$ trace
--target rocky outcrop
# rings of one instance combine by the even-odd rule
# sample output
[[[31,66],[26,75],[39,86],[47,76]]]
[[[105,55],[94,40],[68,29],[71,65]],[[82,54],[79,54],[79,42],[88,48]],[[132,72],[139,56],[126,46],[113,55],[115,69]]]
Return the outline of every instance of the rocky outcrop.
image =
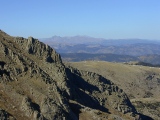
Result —
[[[129,116],[133,117],[137,116],[137,119],[140,119],[140,117],[137,113],[136,110],[125,93],[124,93],[122,89],[121,89],[109,80],[108,80],[101,76],[95,73],[85,71],[81,71],[71,67],[67,70],[71,71],[71,74],[69,74],[70,78],[72,76],[70,79],[72,83],[74,88],[72,92],[73,93],[71,99],[76,101],[81,104],[88,107],[101,110],[102,111],[107,112],[111,111],[111,109],[121,112],[124,114],[128,114]],[[75,92],[76,90],[76,94]]]
[[[54,120],[52,119],[61,120],[65,120],[90,119],[95,119],[102,118],[109,119],[111,115],[115,115],[119,118],[127,119],[127,118],[139,120],[142,117],[138,114],[125,93],[115,85],[111,81],[106,79],[99,75],[91,72],[83,71],[71,68],[66,68],[62,63],[60,55],[56,51],[52,49],[48,46],[31,37],[27,39],[20,37],[12,37],[1,31],[0,32],[0,97],[0,108],[6,110],[6,115],[4,111],[2,111],[2,116],[5,116],[7,120],[7,114],[14,116],[13,117],[18,120],[24,119],[22,120]]]
[[[14,106],[15,109],[10,109],[9,112],[13,114],[16,119],[33,119],[37,120],[42,119],[66,119],[73,119],[77,117],[74,114],[70,109],[66,101],[65,97],[60,94],[66,94],[67,88],[68,90],[65,80],[64,65],[63,65],[59,54],[48,46],[42,43],[35,39],[30,37],[27,39],[20,37],[12,37],[7,35],[2,32],[0,35],[0,47],[1,45],[0,54],[1,57],[0,62],[0,83],[2,87],[1,90],[2,98],[2,103],[8,100],[6,106],[1,106],[4,108]],[[20,115],[17,115],[15,111],[19,111]]]
[[[25,96],[24,96],[22,101],[21,106],[20,106],[22,111],[25,112],[25,116],[26,116],[33,119],[34,120],[43,120],[44,118],[42,114],[40,112],[40,108],[38,104],[32,102],[31,99]]]
[[[0,120],[9,120],[7,119],[11,120],[15,120],[15,118],[9,114],[9,113],[4,110],[0,108]]]
[[[28,39],[24,39],[23,37],[17,37],[13,40],[17,43],[20,44],[21,48],[25,50],[30,54],[36,55],[35,56],[39,59],[43,60],[47,62],[54,63],[52,62],[57,62],[61,63],[62,62],[61,59],[60,55],[56,53],[57,52],[50,47],[50,46],[43,44],[39,41],[38,40],[33,38],[34,37],[28,37]]]
[[[3,120],[10,118],[9,117],[8,113],[5,111],[1,109],[0,110],[0,119]]]

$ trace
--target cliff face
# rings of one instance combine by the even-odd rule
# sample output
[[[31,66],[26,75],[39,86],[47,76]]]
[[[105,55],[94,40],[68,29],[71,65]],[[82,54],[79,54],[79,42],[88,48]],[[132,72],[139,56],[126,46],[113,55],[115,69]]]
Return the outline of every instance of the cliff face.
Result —
[[[80,71],[76,69],[70,68],[66,68],[62,63],[60,55],[54,50],[50,47],[40,42],[36,39],[30,37],[26,39],[22,37],[12,37],[8,35],[2,31],[0,31],[0,97],[0,113],[1,117],[5,119],[30,120],[30,119],[37,120],[60,120],[64,119],[68,120],[85,119],[127,119],[140,119],[143,117],[138,114],[125,93],[115,85],[110,81],[97,74],[85,71]]]

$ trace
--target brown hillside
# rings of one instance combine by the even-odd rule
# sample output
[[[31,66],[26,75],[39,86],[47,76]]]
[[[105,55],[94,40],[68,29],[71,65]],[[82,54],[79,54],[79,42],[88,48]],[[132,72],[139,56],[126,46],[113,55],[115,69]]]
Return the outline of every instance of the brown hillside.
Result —
[[[0,97],[0,119],[21,120],[75,120],[80,119],[80,120],[115,119],[131,119],[135,120],[145,119],[149,119],[149,117],[139,114],[136,110],[123,90],[109,80],[95,73],[75,69],[71,67],[66,68],[64,64],[62,63],[60,55],[56,53],[57,52],[47,45],[46,45],[31,37],[27,39],[20,37],[13,37],[8,35],[0,30]]]

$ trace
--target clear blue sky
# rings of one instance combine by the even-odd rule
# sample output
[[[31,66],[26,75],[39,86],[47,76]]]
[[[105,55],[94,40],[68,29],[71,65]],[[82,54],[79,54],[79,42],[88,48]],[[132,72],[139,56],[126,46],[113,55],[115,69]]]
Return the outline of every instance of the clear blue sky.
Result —
[[[0,0],[0,28],[4,31],[13,36],[21,36],[25,37],[32,36],[38,38],[43,38],[50,37],[55,35],[62,36],[66,36],[85,35],[94,37],[107,38],[114,38],[112,39],[121,38],[133,38],[156,39],[160,40],[160,0]]]

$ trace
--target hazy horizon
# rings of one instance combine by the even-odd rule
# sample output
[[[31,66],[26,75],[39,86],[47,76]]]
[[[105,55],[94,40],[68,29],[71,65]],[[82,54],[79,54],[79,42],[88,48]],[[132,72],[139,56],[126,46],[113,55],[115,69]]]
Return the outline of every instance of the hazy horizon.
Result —
[[[54,35],[49,37],[43,38],[36,38],[39,39],[48,39],[57,37],[64,38],[70,38],[79,37],[82,38],[82,37],[86,38],[84,37],[89,38],[99,39],[108,40],[143,40],[156,41],[160,41],[160,39],[150,39],[136,38],[108,38],[96,37],[85,35],[78,35],[68,36],[64,36]],[[33,35],[33,37],[34,37],[34,36]]]
[[[61,36],[89,36],[96,38],[113,39],[131,39],[135,38],[139,39],[143,39],[160,40],[160,33],[159,35],[160,27],[160,13],[159,15],[160,7],[160,1],[140,0],[142,1],[136,0],[132,1],[124,0],[119,1],[117,0],[113,1],[107,0],[95,1],[97,0],[92,0],[84,1],[86,0],[77,1],[71,0],[67,1],[61,0],[63,1],[52,0],[54,1],[41,1],[43,0],[35,1],[30,0],[24,1],[17,0],[15,1],[1,0],[1,16],[0,29],[13,36],[21,36],[25,37],[32,36],[36,38],[48,38],[54,36],[54,35]]]

